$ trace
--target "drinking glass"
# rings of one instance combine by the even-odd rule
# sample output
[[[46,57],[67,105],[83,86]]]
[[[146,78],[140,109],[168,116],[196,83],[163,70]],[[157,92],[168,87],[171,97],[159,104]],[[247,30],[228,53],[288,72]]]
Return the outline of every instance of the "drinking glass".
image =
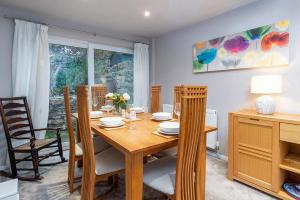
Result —
[[[174,111],[175,115],[179,118],[180,117],[181,109],[181,104],[179,103],[175,103],[175,106]]]
[[[97,110],[97,108],[99,101],[98,102],[99,98],[98,96],[94,96],[92,100],[93,110]]]
[[[113,109],[113,101],[108,99],[105,101],[105,110],[109,112],[111,112]]]

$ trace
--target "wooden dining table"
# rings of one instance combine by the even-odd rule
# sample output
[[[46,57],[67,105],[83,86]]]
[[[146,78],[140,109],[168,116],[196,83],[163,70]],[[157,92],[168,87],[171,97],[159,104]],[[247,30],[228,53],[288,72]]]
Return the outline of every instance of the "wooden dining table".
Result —
[[[157,130],[159,122],[155,121],[151,119],[152,115],[149,113],[144,113],[136,115],[138,120],[126,122],[125,127],[112,129],[104,129],[99,126],[99,119],[91,119],[91,128],[93,132],[103,138],[105,141],[124,154],[125,158],[125,180],[126,196],[126,200],[142,200],[143,192],[143,171],[144,157],[150,154],[153,154],[166,149],[177,146],[178,142],[178,137],[171,137],[167,138],[153,133]],[[217,128],[210,126],[205,126],[205,132],[206,134],[217,130]],[[78,118],[77,112],[72,115],[76,118]]]

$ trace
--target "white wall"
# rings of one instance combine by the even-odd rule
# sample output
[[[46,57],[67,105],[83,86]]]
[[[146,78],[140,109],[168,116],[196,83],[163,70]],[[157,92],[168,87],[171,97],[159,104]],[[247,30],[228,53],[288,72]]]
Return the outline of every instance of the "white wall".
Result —
[[[256,96],[249,94],[250,84],[250,80],[252,76],[262,74],[283,74],[284,88],[282,94],[277,97],[278,103],[278,110],[283,112],[300,113],[300,58],[299,54],[300,50],[300,0],[261,0],[246,6],[187,28],[166,34],[155,39],[155,61],[152,70],[154,77],[152,77],[152,83],[163,85],[163,103],[172,103],[173,93],[173,86],[179,84],[195,84],[208,86],[208,98],[207,107],[218,110],[219,114],[219,129],[220,151],[221,154],[227,155],[227,113],[242,108],[253,108],[254,101]],[[259,69],[243,70],[197,74],[192,74],[192,45],[197,41],[212,39],[221,36],[237,33],[252,28],[277,22],[277,20],[288,19],[291,21],[291,33],[290,44],[291,56],[290,65],[286,68]]]

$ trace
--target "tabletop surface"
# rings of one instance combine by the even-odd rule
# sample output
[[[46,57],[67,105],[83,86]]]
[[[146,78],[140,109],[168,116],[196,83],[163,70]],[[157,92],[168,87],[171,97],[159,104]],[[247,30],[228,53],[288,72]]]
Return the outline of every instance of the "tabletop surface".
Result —
[[[163,137],[153,134],[154,131],[156,131],[160,122],[154,121],[151,118],[152,115],[148,113],[138,114],[137,117],[142,120],[131,122],[126,122],[125,126],[128,127],[123,128],[108,130],[104,129],[99,126],[99,119],[91,119],[91,127],[93,132],[98,135],[102,137],[109,143],[121,151],[125,153],[144,152],[150,152],[156,149],[164,149],[174,146],[178,143],[178,138],[167,138]],[[218,129],[215,127],[208,126],[205,128],[205,132],[208,133]],[[76,118],[78,117],[77,112],[72,115]],[[129,128],[133,126],[135,128]]]

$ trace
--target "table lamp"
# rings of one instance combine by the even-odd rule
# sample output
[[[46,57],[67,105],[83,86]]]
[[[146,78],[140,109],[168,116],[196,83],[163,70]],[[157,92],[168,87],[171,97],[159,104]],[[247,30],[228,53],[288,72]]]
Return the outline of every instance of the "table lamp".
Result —
[[[262,76],[256,76],[252,77],[251,82],[251,93],[254,94],[262,94],[262,96],[256,99],[256,111],[261,114],[270,115],[274,113],[276,108],[276,104],[274,100],[270,94],[278,94],[282,92],[282,77],[279,75],[266,75]]]

